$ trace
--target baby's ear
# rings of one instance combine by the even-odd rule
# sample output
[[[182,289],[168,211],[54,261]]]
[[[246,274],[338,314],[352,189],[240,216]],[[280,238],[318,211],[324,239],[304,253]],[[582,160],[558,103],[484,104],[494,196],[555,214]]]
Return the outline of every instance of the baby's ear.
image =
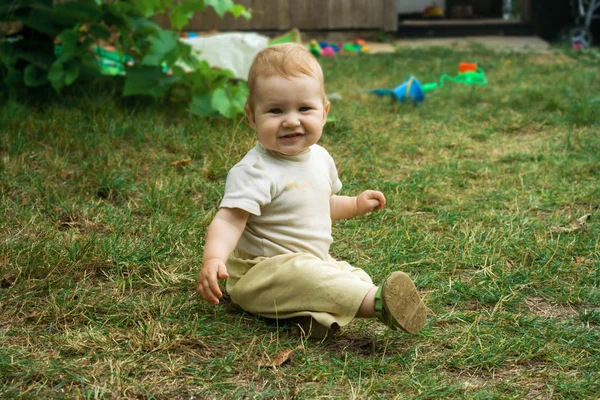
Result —
[[[246,104],[244,108],[244,110],[246,117],[247,117],[250,124],[253,128],[256,125],[253,111],[250,108],[248,104]]]
[[[327,118],[330,108],[330,103],[328,102],[324,104],[323,122],[324,124],[327,120]]]

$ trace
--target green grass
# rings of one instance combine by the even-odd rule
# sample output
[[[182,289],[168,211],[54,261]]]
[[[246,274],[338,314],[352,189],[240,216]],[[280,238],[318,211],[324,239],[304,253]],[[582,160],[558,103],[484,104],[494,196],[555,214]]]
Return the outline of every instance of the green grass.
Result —
[[[75,93],[52,103],[4,101],[0,113],[0,398],[301,398],[477,398],[597,398],[600,388],[600,110],[600,72],[598,51],[575,53],[557,48],[550,54],[495,53],[477,46],[461,51],[443,48],[402,50],[395,54],[322,59],[329,94],[337,91],[344,98],[331,104],[336,123],[328,124],[321,142],[336,159],[346,195],[370,188],[383,190],[389,203],[383,212],[335,224],[332,254],[368,271],[378,283],[392,270],[405,270],[414,278],[430,310],[428,324],[419,336],[390,332],[374,321],[356,320],[332,340],[321,342],[297,337],[287,328],[226,307],[206,305],[193,291],[201,260],[204,235],[221,197],[226,173],[254,144],[254,135],[243,120],[202,120],[170,107],[119,100],[110,89]],[[426,101],[417,106],[396,104],[361,91],[381,87],[394,87],[412,73],[424,83],[455,72],[459,61],[478,61],[490,82],[485,88],[453,84],[428,93]],[[276,368],[260,367],[285,349],[296,349],[294,359]],[[565,227],[585,214],[592,214],[583,230],[559,233],[552,228]],[[170,162],[191,158],[188,166],[170,166]]]

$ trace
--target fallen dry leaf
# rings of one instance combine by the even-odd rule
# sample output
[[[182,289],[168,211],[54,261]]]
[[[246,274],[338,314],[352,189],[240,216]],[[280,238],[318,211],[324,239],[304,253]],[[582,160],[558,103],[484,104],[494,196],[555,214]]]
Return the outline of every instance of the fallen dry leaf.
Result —
[[[591,214],[588,213],[578,219],[577,222],[579,225],[583,227],[583,226],[587,220],[589,220],[591,218]]]
[[[591,218],[591,214],[586,214],[573,222],[570,226],[566,227],[565,226],[551,227],[550,230],[551,232],[560,233],[569,233],[577,231],[585,231],[585,222]]]
[[[171,166],[186,166],[190,164],[191,162],[191,158],[186,158],[186,159],[175,161],[170,163]]]
[[[280,366],[289,360],[291,360],[295,355],[295,351],[302,348],[302,346],[299,346],[295,349],[287,349],[280,352],[271,359],[270,362],[266,363],[259,362],[258,366],[261,367],[265,366],[274,368]]]
[[[276,367],[281,365],[290,359],[294,355],[295,349],[286,349],[275,356],[270,363],[272,367]]]

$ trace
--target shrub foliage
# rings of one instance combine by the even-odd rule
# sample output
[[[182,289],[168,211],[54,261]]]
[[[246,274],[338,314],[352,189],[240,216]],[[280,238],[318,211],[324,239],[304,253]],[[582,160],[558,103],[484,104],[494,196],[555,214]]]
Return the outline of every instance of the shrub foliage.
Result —
[[[4,32],[0,40],[0,76],[3,86],[13,93],[23,88],[28,89],[49,85],[57,92],[79,80],[97,78],[101,72],[97,55],[93,50],[94,45],[103,41],[112,44],[121,56],[134,61],[125,65],[123,96],[146,95],[187,104],[193,113],[201,115],[220,114],[230,118],[241,112],[247,95],[246,83],[233,81],[231,71],[212,68],[207,63],[192,56],[190,46],[178,40],[178,34],[194,14],[210,7],[222,18],[227,12],[236,17],[251,18],[246,8],[229,0],[187,0],[179,2],[174,0],[81,0],[56,3],[52,0],[12,0],[0,4],[0,23]],[[160,26],[153,20],[156,14],[167,14],[170,22],[169,30]]]

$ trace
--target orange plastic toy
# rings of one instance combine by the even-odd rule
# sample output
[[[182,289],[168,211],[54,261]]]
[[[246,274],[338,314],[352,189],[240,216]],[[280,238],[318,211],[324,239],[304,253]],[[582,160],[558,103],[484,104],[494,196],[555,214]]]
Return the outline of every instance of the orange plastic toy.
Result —
[[[461,62],[459,64],[459,73],[472,72],[476,72],[477,70],[477,63]]]

